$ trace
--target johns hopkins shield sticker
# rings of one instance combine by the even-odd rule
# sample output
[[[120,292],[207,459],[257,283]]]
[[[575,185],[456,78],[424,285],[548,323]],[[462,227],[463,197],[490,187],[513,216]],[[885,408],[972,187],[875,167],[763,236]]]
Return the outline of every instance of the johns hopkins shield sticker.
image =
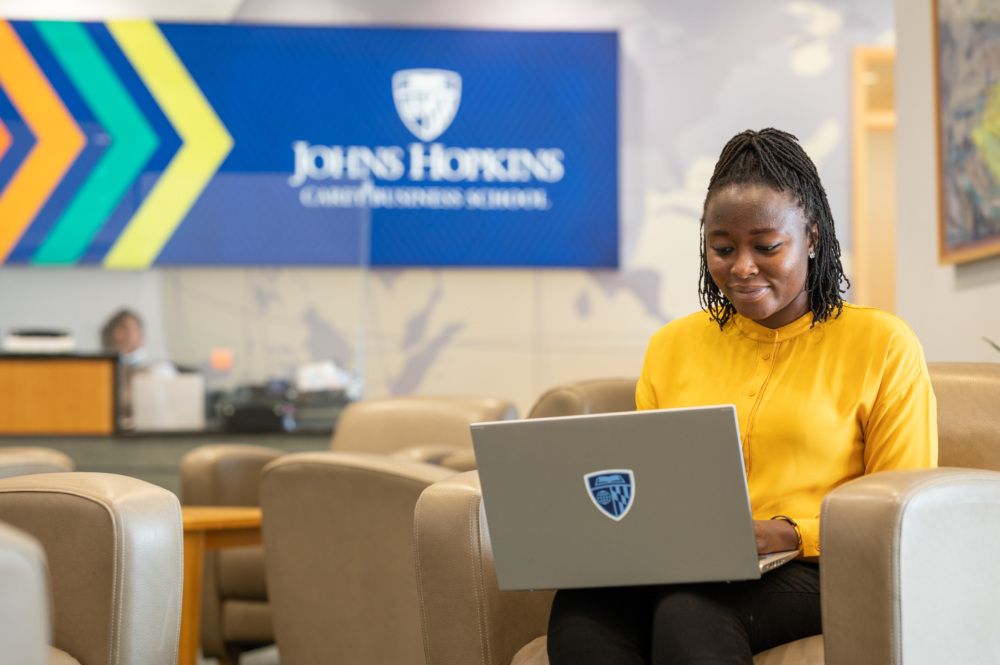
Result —
[[[584,478],[588,493],[591,499],[601,512],[615,521],[620,521],[628,512],[632,505],[635,492],[634,474],[631,470],[623,469],[609,469],[586,474]]]

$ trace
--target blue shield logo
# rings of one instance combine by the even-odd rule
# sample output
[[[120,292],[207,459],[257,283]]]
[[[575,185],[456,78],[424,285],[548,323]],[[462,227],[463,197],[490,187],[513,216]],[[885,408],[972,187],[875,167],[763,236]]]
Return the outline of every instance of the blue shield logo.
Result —
[[[584,478],[589,497],[601,512],[615,521],[619,521],[625,517],[632,505],[635,493],[635,484],[633,471],[625,469],[609,469],[586,474]]]

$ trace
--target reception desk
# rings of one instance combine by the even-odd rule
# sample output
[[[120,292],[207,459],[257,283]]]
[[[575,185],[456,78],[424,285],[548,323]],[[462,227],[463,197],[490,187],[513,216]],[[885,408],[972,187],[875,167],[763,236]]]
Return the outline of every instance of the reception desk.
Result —
[[[0,435],[109,435],[115,431],[117,420],[118,366],[116,356],[107,355],[0,354]]]

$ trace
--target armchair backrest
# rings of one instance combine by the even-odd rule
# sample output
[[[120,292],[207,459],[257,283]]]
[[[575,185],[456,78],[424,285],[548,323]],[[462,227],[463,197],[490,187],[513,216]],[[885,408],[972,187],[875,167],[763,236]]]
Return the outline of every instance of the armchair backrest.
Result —
[[[51,473],[67,471],[73,471],[75,467],[74,462],[69,456],[55,449],[43,447],[25,446],[11,446],[9,447],[0,447],[0,478],[41,473]]]
[[[395,665],[424,665],[413,546],[413,509],[423,489],[454,472],[442,467],[380,454],[326,451],[285,455],[265,467],[260,481],[266,575],[275,633],[282,661],[303,665],[391,663]]]
[[[456,448],[472,448],[469,424],[516,418],[516,408],[511,401],[494,398],[428,396],[403,396],[397,397],[359,400],[348,405],[339,416],[330,446],[331,450],[391,454],[405,447],[426,446],[444,446]]]
[[[280,451],[256,445],[226,443],[202,445],[190,451],[183,456],[180,467],[180,497],[182,505],[259,506],[259,481],[261,469],[280,455]]]
[[[978,468],[1000,471],[1000,363],[974,363],[937,362],[928,364],[931,382],[936,397],[939,440],[939,466]]]
[[[182,582],[183,530],[178,499],[167,490],[135,478],[111,474],[71,472],[20,476],[0,480],[0,519],[36,537],[44,549],[48,563],[53,613],[53,646],[84,663],[133,663],[147,665],[174,665],[178,655]]]
[[[603,378],[564,384],[551,388],[538,398],[528,414],[527,418],[535,418],[629,411],[636,410],[635,398],[636,380],[624,378]]]

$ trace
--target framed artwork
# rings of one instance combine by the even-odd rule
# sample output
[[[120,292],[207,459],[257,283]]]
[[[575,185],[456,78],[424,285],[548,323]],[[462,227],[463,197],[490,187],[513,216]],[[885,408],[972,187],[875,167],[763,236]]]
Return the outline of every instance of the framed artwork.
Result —
[[[935,61],[937,98],[937,129],[940,191],[939,256],[941,263],[958,263],[1000,254],[1000,4],[987,0],[934,0]]]

